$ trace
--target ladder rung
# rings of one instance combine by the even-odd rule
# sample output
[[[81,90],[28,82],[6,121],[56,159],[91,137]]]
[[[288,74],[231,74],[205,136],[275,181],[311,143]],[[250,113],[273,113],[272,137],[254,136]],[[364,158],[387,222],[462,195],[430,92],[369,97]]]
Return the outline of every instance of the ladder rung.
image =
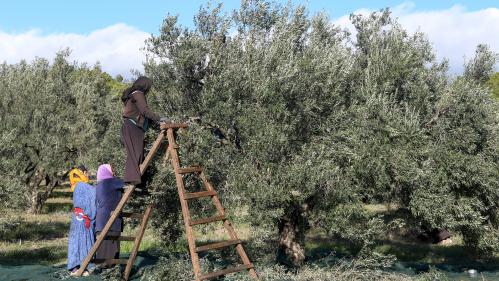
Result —
[[[203,168],[201,167],[187,167],[185,168],[180,168],[178,172],[181,174],[194,173],[199,173],[203,171]]]
[[[111,240],[126,241],[135,241],[135,237],[131,236],[107,236],[103,239],[107,240]]]
[[[201,252],[205,251],[218,249],[227,247],[232,245],[236,245],[241,243],[241,240],[237,239],[236,240],[232,240],[221,242],[214,243],[205,245],[198,247],[196,247],[196,252]]]
[[[93,259],[92,262],[96,264],[104,264],[102,263],[109,264],[127,264],[128,259]]]
[[[224,275],[231,273],[238,272],[249,269],[254,268],[253,264],[249,264],[247,265],[243,265],[235,267],[228,268],[223,270],[213,272],[205,274],[200,277],[200,280],[207,280],[216,277]]]
[[[191,226],[195,225],[211,223],[212,222],[225,220],[225,216],[223,215],[219,216],[210,217],[196,220],[191,220],[190,223]]]
[[[188,200],[190,199],[194,199],[198,198],[205,197],[213,196],[217,194],[215,191],[203,191],[201,192],[187,193],[184,195],[184,199]]]

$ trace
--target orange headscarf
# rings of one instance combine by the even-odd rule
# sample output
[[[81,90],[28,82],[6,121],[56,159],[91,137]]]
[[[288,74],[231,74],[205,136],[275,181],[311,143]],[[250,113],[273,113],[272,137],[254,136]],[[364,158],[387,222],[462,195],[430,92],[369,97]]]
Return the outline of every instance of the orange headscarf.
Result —
[[[75,187],[78,182],[85,182],[85,183],[89,182],[89,180],[87,176],[85,176],[83,172],[79,169],[75,168],[69,172],[70,183],[71,187],[71,191],[73,192]]]

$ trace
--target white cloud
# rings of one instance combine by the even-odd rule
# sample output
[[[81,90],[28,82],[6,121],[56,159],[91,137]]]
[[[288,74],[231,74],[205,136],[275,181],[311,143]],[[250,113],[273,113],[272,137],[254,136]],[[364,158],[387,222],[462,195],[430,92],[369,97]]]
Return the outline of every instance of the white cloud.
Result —
[[[469,59],[473,57],[477,45],[483,43],[488,45],[494,51],[499,53],[499,8],[490,8],[474,11],[468,11],[464,6],[456,5],[448,9],[443,10],[423,11],[414,11],[416,5],[412,2],[406,2],[391,9],[394,16],[398,18],[399,22],[405,29],[411,32],[420,31],[424,32],[428,37],[433,46],[438,58],[441,60],[445,58],[449,59],[451,73],[461,73],[463,69],[464,58]],[[339,18],[333,22],[348,29],[353,31],[353,26],[349,22],[347,15]],[[361,9],[353,13],[367,14],[372,11]]]
[[[90,64],[94,64],[99,61],[104,71],[108,72],[112,75],[121,74],[126,77],[131,77],[130,69],[143,70],[142,63],[145,59],[145,54],[141,50],[144,46],[144,40],[151,35],[129,25],[120,23],[101,29],[97,30],[85,35],[72,33],[52,34],[44,34],[38,30],[34,30],[24,33],[13,34],[0,31],[0,62],[17,63],[22,59],[31,60],[36,57],[41,57],[52,59],[57,51],[69,47],[72,51],[71,59]],[[474,11],[469,11],[463,6],[457,5],[445,10],[415,11],[416,5],[412,2],[407,2],[392,8],[393,15],[397,18],[404,28],[411,32],[420,31],[426,33],[433,46],[439,59],[449,58],[452,73],[461,73],[464,57],[468,59],[473,57],[476,46],[481,43],[488,44],[494,52],[499,52],[499,8],[491,8]],[[335,24],[354,30],[349,20],[350,16],[346,15],[334,20]],[[366,9],[360,9],[354,12],[367,15],[372,11]]]
[[[112,75],[121,74],[125,77],[131,77],[130,69],[137,69],[141,71],[143,68],[142,63],[145,59],[145,55],[141,50],[144,46],[144,40],[151,35],[128,25],[120,23],[102,29],[96,30],[86,35],[70,33],[56,34],[43,34],[38,30],[33,30],[25,33],[15,34],[11,34],[0,31],[0,62],[16,63],[23,59],[30,61],[36,57],[43,57],[48,59],[52,59],[57,51],[67,48],[71,49],[71,59],[81,63],[85,62],[92,65],[100,61],[102,69]]]

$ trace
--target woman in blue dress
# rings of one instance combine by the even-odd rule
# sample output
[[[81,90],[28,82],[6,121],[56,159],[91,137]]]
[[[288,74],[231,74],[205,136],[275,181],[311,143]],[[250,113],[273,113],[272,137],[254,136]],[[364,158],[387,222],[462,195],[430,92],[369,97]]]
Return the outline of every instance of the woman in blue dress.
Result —
[[[73,169],[70,173],[70,180],[72,188],[74,188],[73,199],[73,211],[69,234],[68,249],[68,261],[67,268],[71,273],[72,275],[76,273],[81,263],[86,257],[89,251],[93,245],[95,240],[94,233],[96,210],[96,205],[95,201],[96,197],[96,191],[94,187],[88,183],[88,176],[87,172],[80,169]],[[92,263],[87,267],[90,271],[95,267]],[[89,274],[86,270],[83,275],[85,276]]]

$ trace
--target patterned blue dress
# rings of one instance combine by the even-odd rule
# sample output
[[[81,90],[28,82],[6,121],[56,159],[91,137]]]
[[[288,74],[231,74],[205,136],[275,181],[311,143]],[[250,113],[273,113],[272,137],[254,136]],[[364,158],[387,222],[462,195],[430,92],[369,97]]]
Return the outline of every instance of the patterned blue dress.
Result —
[[[95,187],[86,183],[80,182],[76,184],[73,195],[73,207],[82,209],[85,215],[87,215],[90,219],[90,228],[85,228],[85,220],[73,212],[70,228],[68,246],[68,260],[67,269],[70,270],[80,265],[87,255],[93,245],[95,240],[94,233],[96,210],[96,192]],[[89,264],[88,268],[92,268],[94,264]]]

